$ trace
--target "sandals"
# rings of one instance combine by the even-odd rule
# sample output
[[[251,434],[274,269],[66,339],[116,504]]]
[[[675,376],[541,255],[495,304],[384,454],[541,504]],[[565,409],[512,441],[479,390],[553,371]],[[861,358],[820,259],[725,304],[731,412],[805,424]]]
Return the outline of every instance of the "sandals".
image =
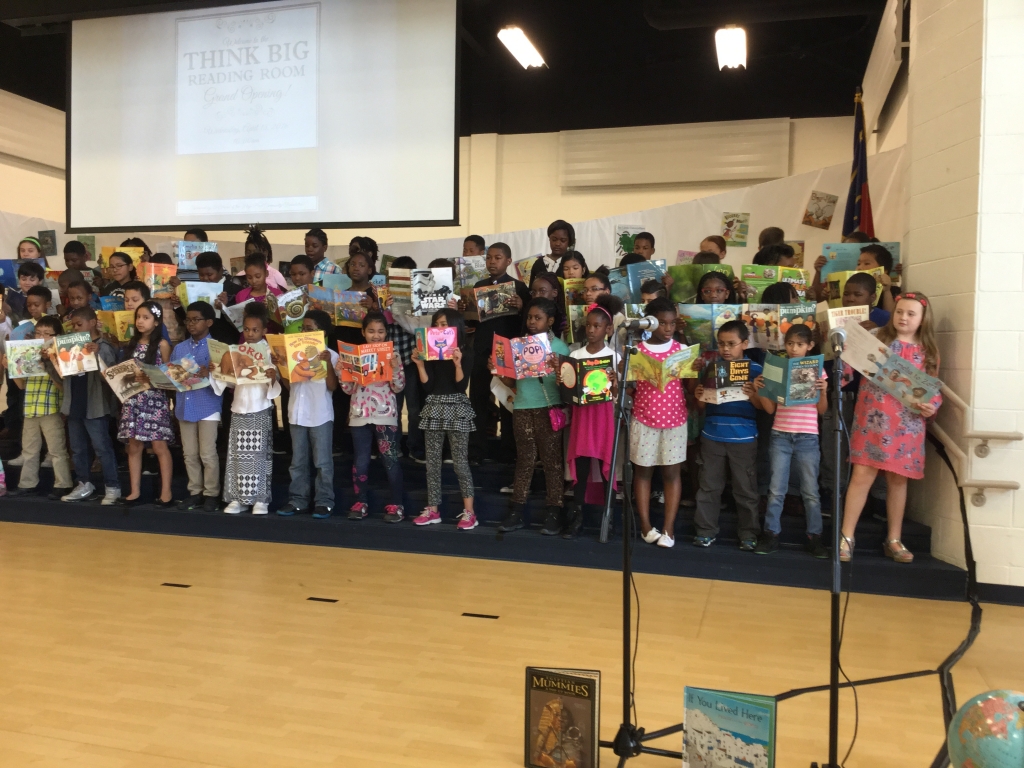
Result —
[[[850,562],[852,558],[852,554],[855,546],[855,539],[852,537],[846,537],[845,535],[841,535],[840,544],[840,562]]]
[[[909,563],[913,562],[914,556],[903,544],[898,538],[892,540],[888,540],[883,543],[883,554],[898,563]]]

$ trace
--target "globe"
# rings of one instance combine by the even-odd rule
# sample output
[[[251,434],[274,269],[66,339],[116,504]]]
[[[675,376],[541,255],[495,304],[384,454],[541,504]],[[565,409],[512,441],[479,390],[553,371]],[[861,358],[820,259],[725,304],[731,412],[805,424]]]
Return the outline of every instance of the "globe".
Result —
[[[951,721],[948,734],[948,749],[951,765],[955,768],[1024,768],[1024,693],[1005,690],[995,690],[975,696],[962,706]]]

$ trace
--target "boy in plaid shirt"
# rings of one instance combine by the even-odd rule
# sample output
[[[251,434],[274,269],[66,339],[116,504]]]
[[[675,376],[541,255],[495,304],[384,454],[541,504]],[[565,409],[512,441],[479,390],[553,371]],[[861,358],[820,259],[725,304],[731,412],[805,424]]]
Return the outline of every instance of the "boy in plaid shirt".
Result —
[[[9,496],[29,495],[35,492],[39,481],[38,473],[44,438],[52,460],[55,479],[50,498],[56,500],[71,492],[73,485],[63,423],[60,412],[62,403],[63,383],[50,358],[50,348],[44,347],[42,354],[47,375],[14,379],[15,386],[24,391],[24,421],[22,443],[22,453],[24,460],[18,488],[8,491]],[[63,331],[60,321],[54,316],[43,316],[36,322],[34,338],[50,342]]]

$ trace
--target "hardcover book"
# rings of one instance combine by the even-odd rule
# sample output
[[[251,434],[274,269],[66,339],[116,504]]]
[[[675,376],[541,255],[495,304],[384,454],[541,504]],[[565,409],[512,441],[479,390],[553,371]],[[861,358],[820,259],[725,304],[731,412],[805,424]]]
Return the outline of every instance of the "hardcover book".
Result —
[[[338,342],[339,356],[338,367],[340,380],[344,382],[356,382],[362,386],[391,382],[393,375],[392,357],[393,349],[393,342],[379,342],[360,345]]]
[[[857,324],[846,325],[847,337],[842,357],[843,362],[859,372],[870,382],[897,399],[909,408],[914,408],[920,404],[930,402],[940,391],[942,384],[940,380],[916,368],[912,363],[893,353],[871,333]]]
[[[412,310],[415,315],[431,315],[438,310],[447,307],[449,299],[456,295],[454,291],[453,269],[446,267],[437,268],[412,270],[410,278]]]
[[[319,354],[326,349],[323,331],[318,331],[283,335],[288,371],[288,378],[291,383],[322,380],[327,377],[327,363],[319,359]]]
[[[793,324],[803,324],[811,330],[813,342],[817,343],[821,342],[817,321],[817,305],[813,303],[805,303],[787,304],[779,305],[779,331],[780,339],[784,341],[785,334]],[[784,348],[784,342],[779,348]]]
[[[337,293],[333,290],[312,284],[308,284],[300,289],[306,293],[308,310],[317,310],[322,311],[328,314],[336,324],[337,311],[336,300]]]
[[[446,360],[450,358],[450,353],[457,345],[457,328],[417,328],[415,332],[417,354],[421,359],[429,361],[434,360]]]
[[[612,383],[614,379],[613,356],[582,359],[577,359],[567,356],[559,356],[560,384],[560,393],[562,401],[568,404],[581,406],[610,401],[612,397]]]
[[[827,282],[826,278],[834,272],[847,271],[856,271],[861,251],[867,244],[857,243],[827,243],[822,246],[822,254],[825,258],[826,262],[821,271],[821,282]],[[900,242],[883,242],[878,244],[887,249],[893,257],[893,272],[889,274],[895,284],[899,283],[899,274],[895,272],[895,268],[901,261]]]
[[[628,271],[628,267],[617,267],[609,270],[608,277],[610,285],[611,293],[623,301],[623,303],[634,303],[630,293]],[[639,295],[635,300],[639,302]]]
[[[758,393],[764,397],[784,406],[792,406],[818,403],[820,395],[815,386],[822,373],[824,359],[823,355],[806,356],[798,358],[787,358],[774,354],[767,354],[763,368],[765,387]]]
[[[150,365],[143,363],[140,367],[146,374],[152,386],[159,389],[181,392],[193,391],[210,386],[210,379],[208,373],[204,374],[196,360],[191,356],[185,356],[179,360],[164,364]]]
[[[673,302],[690,304],[697,302],[697,287],[703,275],[710,272],[719,272],[724,274],[731,280],[733,276],[733,268],[727,264],[685,264],[668,267],[667,272],[674,282],[669,290],[669,297]]]
[[[639,303],[642,299],[642,285],[651,279],[661,283],[666,273],[666,260],[651,260],[628,265],[626,267],[629,292],[632,301]]]
[[[137,361],[130,359],[112,366],[107,367],[102,370],[103,376],[121,403],[141,393],[151,389],[151,384],[139,375],[143,372]]]
[[[308,308],[306,293],[299,287],[276,297],[269,293],[267,297],[268,308],[272,310],[273,316],[286,333],[293,331],[288,330],[293,326],[301,327],[302,321]]]
[[[530,277],[533,267],[537,260],[543,257],[539,254],[534,256],[526,258],[513,262],[513,266],[520,281],[529,285]]]
[[[113,311],[100,310],[96,314],[101,328],[101,332],[107,334],[116,341],[120,342],[129,341],[134,331],[134,311],[125,310]]]
[[[562,280],[563,290],[566,306],[577,305],[581,305],[586,303],[584,297],[585,290],[584,286],[585,282],[585,278],[571,278]]]
[[[220,311],[216,307],[216,300],[219,295],[224,292],[224,280],[213,283],[202,282],[194,280],[182,281],[178,287],[179,300],[185,309],[192,303],[201,301],[214,306],[216,316],[220,317]]]
[[[508,339],[495,334],[492,344],[492,352],[497,375],[514,379],[537,378],[553,375],[555,362],[550,342],[546,334],[519,337]]]
[[[244,316],[246,306],[255,302],[255,299],[250,298],[238,304],[223,307],[223,314],[236,328],[241,333],[244,328]],[[273,295],[268,293],[268,298]]]
[[[830,307],[841,308],[846,284],[852,275],[857,274],[857,270],[852,271],[842,271],[832,272],[828,277],[827,284],[829,292],[828,303]],[[885,289],[880,280],[884,271],[881,267],[868,270],[859,270],[873,276],[876,281],[875,303],[880,297]]]
[[[138,273],[142,282],[148,286],[153,299],[170,298],[174,295],[174,289],[169,282],[171,278],[175,276],[178,268],[174,265],[160,264],[145,261],[138,269]]]
[[[586,319],[588,312],[588,307],[583,305],[571,305],[566,307],[567,313],[566,340],[570,344],[586,342]]]
[[[746,359],[735,361],[727,361],[718,359],[708,365],[703,383],[703,393],[701,400],[706,403],[719,404],[741,401],[749,399],[743,391],[743,386],[750,378],[750,361]]]
[[[697,366],[700,359],[700,349],[698,344],[683,348],[660,361],[642,353],[634,355],[630,360],[627,381],[644,381],[663,391],[671,380],[686,378],[698,378]]]
[[[210,378],[232,385],[236,384],[236,379],[231,357],[231,346],[208,337],[207,343],[210,360]]]
[[[367,297],[367,293],[355,291],[337,291],[334,293],[335,299],[335,306],[334,323],[338,326],[361,328],[363,319],[366,315],[368,310],[361,302]]]
[[[452,259],[454,267],[454,289],[456,293],[461,295],[464,289],[473,289],[475,284],[489,276],[486,266],[486,256],[460,256]]]
[[[712,768],[716,766],[740,766],[758,768],[774,768],[776,741],[776,701],[773,697],[729,692],[685,686],[684,691],[684,727],[683,768]]]
[[[177,267],[182,270],[187,270],[192,271],[197,269],[196,262],[196,258],[200,253],[207,252],[217,252],[218,247],[216,242],[206,242],[178,240],[175,245],[175,249],[177,257]],[[241,269],[244,269],[244,260]]]
[[[8,337],[12,341],[23,341],[28,339],[34,334],[35,326],[35,322],[29,319],[23,321],[13,328]]]
[[[9,340],[6,345],[7,365],[8,378],[12,379],[47,376],[41,352],[48,343],[42,339],[28,339],[26,340]]]
[[[756,348],[770,350],[779,349],[784,346],[779,329],[779,319],[780,305],[774,304],[761,304],[750,303],[743,305],[741,318],[747,326],[749,335],[748,348]]]
[[[583,670],[527,667],[525,693],[525,765],[529,768],[596,768],[599,764],[600,707],[600,672],[596,670]]]
[[[272,382],[267,373],[273,367],[270,352],[270,348],[266,340],[255,343],[243,342],[237,345],[230,345],[230,351],[231,365],[234,372],[236,386],[241,386],[253,384],[268,384]]]
[[[352,284],[351,278],[347,274],[341,273],[325,273],[321,281],[321,287],[325,288],[332,291],[346,291],[350,289]]]
[[[285,347],[283,334],[269,334],[264,337],[271,351],[271,358],[277,368],[279,376],[284,380],[287,380],[289,376],[287,364],[287,353]]]
[[[125,305],[123,296],[99,296],[100,309],[107,311],[125,311]]]
[[[97,371],[99,367],[95,353],[86,353],[83,348],[92,341],[91,336],[87,331],[79,333],[72,333],[56,336],[53,341],[53,361],[57,370],[61,377],[75,376],[91,371]]]
[[[521,311],[511,304],[516,295],[514,282],[511,281],[474,289],[473,294],[480,323],[500,317],[517,314]]]
[[[677,308],[684,327],[684,334],[688,344],[699,344],[703,352],[717,349],[717,332],[726,322],[743,319],[744,304],[679,304]]]
[[[765,288],[777,282],[784,282],[792,284],[796,290],[799,298],[804,298],[809,280],[808,273],[804,270],[793,267],[782,267],[775,265],[746,265],[741,268],[740,279],[749,289],[746,293],[746,300],[756,302],[760,301]]]
[[[393,300],[390,310],[395,315],[408,315],[412,314],[411,289],[411,270],[391,267],[387,272],[388,291]]]

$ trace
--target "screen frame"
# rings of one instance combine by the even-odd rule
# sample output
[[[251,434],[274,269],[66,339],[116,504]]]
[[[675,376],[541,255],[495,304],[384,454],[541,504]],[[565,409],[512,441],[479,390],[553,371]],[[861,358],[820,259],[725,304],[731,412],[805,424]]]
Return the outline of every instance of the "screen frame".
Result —
[[[262,222],[243,221],[219,224],[194,223],[190,224],[154,225],[133,224],[120,226],[98,227],[74,226],[72,220],[72,183],[71,132],[73,104],[72,75],[73,34],[74,20],[70,21],[67,35],[66,54],[65,173],[65,231],[69,234],[180,231],[191,226],[197,226],[209,231],[245,230],[255,224],[265,230],[299,230],[314,227],[325,229],[352,229],[460,226],[460,135],[461,77],[462,50],[461,27],[464,0],[455,0],[455,59],[453,179],[453,215],[452,219],[385,221],[320,221],[310,220],[303,223],[266,221]],[[162,7],[148,12],[117,14],[83,14],[80,19],[119,16],[137,16],[159,13],[174,12],[173,8]],[[232,2],[227,0],[199,4],[187,3],[188,10],[228,7],[253,1]]]

